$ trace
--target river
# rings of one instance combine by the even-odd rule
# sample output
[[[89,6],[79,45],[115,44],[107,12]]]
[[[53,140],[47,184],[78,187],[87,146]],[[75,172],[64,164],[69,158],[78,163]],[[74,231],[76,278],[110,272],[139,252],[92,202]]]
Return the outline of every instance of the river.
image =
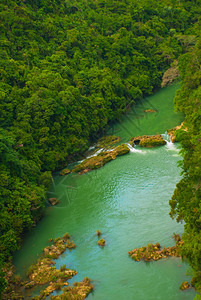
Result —
[[[53,184],[49,192],[49,196],[59,198],[60,202],[56,207],[48,207],[43,218],[36,227],[28,234],[23,243],[22,249],[16,253],[14,261],[18,273],[24,276],[28,266],[35,261],[50,238],[55,238],[69,232],[77,246],[75,250],[63,254],[56,262],[57,268],[64,264],[71,269],[75,269],[78,273],[70,282],[79,281],[87,276],[93,280],[94,286],[94,292],[86,299],[103,300],[114,300],[118,299],[133,300],[182,300],[193,299],[196,293],[193,289],[183,292],[179,290],[180,283],[186,280],[190,281],[190,277],[186,275],[186,271],[189,267],[178,258],[169,258],[149,263],[132,261],[127,252],[134,248],[157,242],[164,246],[170,246],[174,244],[172,233],[183,233],[183,224],[178,224],[169,217],[169,206],[168,202],[180,177],[181,170],[177,165],[179,158],[179,144],[168,143],[167,145],[158,148],[148,149],[137,147],[128,154],[117,159],[107,164],[102,168],[88,173],[84,175],[72,174],[65,176],[55,176]],[[173,99],[179,85],[172,85],[145,99],[117,123],[111,127],[108,133],[119,135],[123,142],[128,142],[131,136],[160,133],[164,134],[166,130],[180,124],[183,119],[183,114],[174,112]],[[102,236],[106,241],[106,247],[100,248],[97,244],[96,230],[101,230]],[[155,113],[144,113],[145,109],[155,109]]]

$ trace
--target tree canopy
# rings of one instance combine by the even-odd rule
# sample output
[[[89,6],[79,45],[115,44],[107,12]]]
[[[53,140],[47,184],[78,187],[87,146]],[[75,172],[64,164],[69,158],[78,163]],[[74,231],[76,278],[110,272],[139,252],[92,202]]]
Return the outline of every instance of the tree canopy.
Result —
[[[45,204],[46,190],[51,179],[51,172],[63,167],[79,157],[97,137],[101,136],[109,124],[118,118],[140,99],[160,87],[162,75],[181,54],[181,74],[185,73],[187,64],[194,52],[189,52],[195,43],[200,32],[199,28],[201,1],[153,0],[124,0],[120,1],[110,0],[74,0],[70,1],[60,0],[25,0],[2,0],[0,6],[0,26],[1,30],[0,47],[0,120],[1,124],[0,139],[0,179],[1,183],[0,216],[1,225],[0,232],[0,259],[5,262],[20,245],[22,233],[30,228],[40,217]],[[199,64],[190,81],[195,87],[190,99],[195,99],[199,96],[198,79]],[[193,141],[189,140],[189,149],[193,150]],[[195,123],[197,116],[194,112],[191,116]],[[195,55],[194,64],[198,63]],[[184,164],[187,169],[187,159]],[[196,51],[200,52],[198,45]],[[178,96],[178,106],[180,101]]]

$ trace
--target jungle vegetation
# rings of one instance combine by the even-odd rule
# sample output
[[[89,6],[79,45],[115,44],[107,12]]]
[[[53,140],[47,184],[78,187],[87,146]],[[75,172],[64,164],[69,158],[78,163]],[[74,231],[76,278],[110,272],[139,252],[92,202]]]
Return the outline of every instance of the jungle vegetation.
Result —
[[[182,178],[178,184],[170,201],[171,210],[170,214],[173,218],[176,217],[177,221],[185,221],[185,231],[183,235],[184,245],[182,253],[187,259],[194,271],[192,283],[200,292],[201,290],[201,39],[199,38],[194,50],[180,56],[179,61],[180,70],[182,82],[182,87],[177,93],[175,100],[176,109],[185,113],[185,122],[188,129],[186,132],[182,130],[178,132],[178,138],[182,146],[182,151],[183,159],[182,164],[183,174]]]
[[[177,58],[180,62],[183,86],[177,97],[177,107],[187,113],[189,129],[182,141],[184,155],[184,177],[175,190],[173,211],[186,221],[186,251],[192,264],[198,265],[200,243],[201,237],[199,233],[199,193],[200,168],[197,153],[201,151],[198,137],[200,126],[199,119],[200,67],[199,63],[201,58],[199,44],[192,50],[200,34],[201,1],[169,0],[87,0],[2,0],[0,6],[0,78],[0,154],[0,260],[2,266],[20,246],[23,234],[32,228],[41,217],[46,201],[46,191],[52,179],[51,172],[60,169],[76,159],[88,148],[90,144],[103,134],[109,124],[128,111],[131,106],[160,87],[162,75]],[[4,288],[6,283],[1,272],[0,279],[0,291]],[[186,182],[185,193],[186,204],[184,203],[183,188]],[[190,255],[190,243],[196,245]],[[191,229],[195,234],[190,237]],[[192,72],[195,65],[196,73]]]

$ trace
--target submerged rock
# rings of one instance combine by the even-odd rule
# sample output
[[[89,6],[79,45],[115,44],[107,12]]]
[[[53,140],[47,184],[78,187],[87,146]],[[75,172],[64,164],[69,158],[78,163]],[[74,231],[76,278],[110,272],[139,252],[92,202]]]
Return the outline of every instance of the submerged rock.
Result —
[[[158,112],[156,110],[152,109],[146,109],[148,110],[144,110],[144,112],[149,113],[149,112],[153,113]]]
[[[100,236],[102,234],[100,230],[97,230],[96,233],[97,236]]]
[[[44,299],[56,290],[60,290],[63,292],[57,296],[51,296],[51,299],[85,299],[89,293],[93,290],[93,286],[89,278],[85,278],[82,282],[74,283],[74,287],[70,287],[64,288],[64,286],[68,286],[67,280],[71,278],[77,274],[77,272],[73,270],[66,268],[66,265],[62,266],[58,270],[55,266],[54,259],[58,258],[67,248],[70,249],[75,248],[75,244],[71,241],[68,233],[67,233],[61,237],[54,239],[53,244],[47,247],[43,251],[43,256],[38,260],[36,264],[30,267],[27,273],[29,280],[24,286],[27,289],[31,289],[46,284],[45,288],[41,290],[40,295],[32,298],[33,299]]]
[[[60,201],[56,198],[49,198],[48,200],[51,205],[53,206],[58,204],[59,202]]]
[[[167,142],[163,139],[162,135],[152,135],[154,136],[142,135],[144,136],[139,136],[131,138],[130,142],[131,146],[136,145],[140,145],[142,147],[150,148],[159,146],[167,144],[165,143]]]

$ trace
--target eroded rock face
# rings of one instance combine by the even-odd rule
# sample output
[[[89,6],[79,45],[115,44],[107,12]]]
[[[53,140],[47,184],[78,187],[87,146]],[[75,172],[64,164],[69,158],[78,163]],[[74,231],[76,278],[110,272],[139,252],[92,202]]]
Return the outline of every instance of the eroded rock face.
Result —
[[[162,80],[161,86],[162,88],[171,84],[178,78],[180,74],[178,66],[178,61],[176,60],[172,65],[164,74]]]
[[[132,146],[135,145],[140,145],[142,147],[150,148],[159,146],[167,144],[165,143],[167,142],[163,139],[162,135],[152,135],[154,136],[142,135],[144,136],[140,136],[131,138],[130,143]]]

